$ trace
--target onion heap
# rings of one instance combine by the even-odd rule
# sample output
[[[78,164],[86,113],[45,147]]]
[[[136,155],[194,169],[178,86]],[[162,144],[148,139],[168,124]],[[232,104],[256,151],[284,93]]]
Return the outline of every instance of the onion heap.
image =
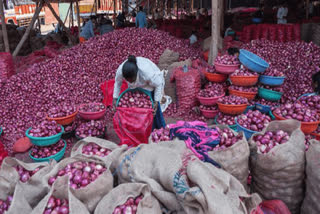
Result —
[[[254,93],[258,92],[258,88],[256,87],[249,87],[239,86],[231,85],[229,88],[229,89],[243,92],[254,92]]]
[[[259,86],[269,90],[276,91],[281,93],[285,92],[284,91],[282,86],[271,86],[265,85],[261,85]]]
[[[90,162],[78,161],[69,164],[64,168],[59,170],[57,175],[49,178],[48,183],[50,186],[55,182],[57,178],[61,176],[68,175],[69,177],[70,183],[70,187],[74,189],[78,189],[86,187],[88,185],[93,182],[102,174],[106,171],[106,168],[102,165],[94,162]]]
[[[232,115],[228,115],[221,112],[220,111],[217,115],[217,119],[216,120],[218,124],[227,125],[232,126],[230,125],[235,125],[235,119],[237,116]]]
[[[80,138],[85,138],[89,136],[97,137],[100,136],[104,135],[105,127],[104,122],[99,120],[90,120],[92,121],[82,123],[77,127],[76,131],[76,135]]]
[[[45,209],[43,213],[44,214],[69,214],[69,201],[67,199],[63,199],[57,198],[53,196],[50,196],[50,197],[47,204]]]
[[[83,154],[88,155],[95,155],[100,157],[104,157],[110,154],[112,151],[106,148],[104,148],[95,143],[91,142],[87,144],[88,145],[83,146],[82,151]]]
[[[248,76],[246,77],[252,76],[250,77],[254,76],[258,76],[258,74],[256,73],[251,72],[246,68],[240,68],[236,70],[234,70],[236,71],[229,76]]]
[[[164,127],[166,128],[155,129],[151,134],[151,137],[153,142],[168,141],[170,140],[170,130],[169,126]]]
[[[320,96],[318,95],[314,96],[304,96],[299,99],[299,102],[303,105],[307,107],[312,110],[314,110],[318,112],[320,112]]]
[[[199,108],[200,106],[200,110],[211,111],[217,111],[218,110],[217,106],[210,106],[200,105]]]
[[[261,113],[260,111],[256,110],[250,110],[245,114],[243,114],[239,116],[237,121],[239,125],[240,125],[245,128],[256,132],[261,131],[271,122],[271,118],[267,115]]]
[[[82,105],[79,109],[79,111],[84,112],[98,112],[102,111],[106,109],[105,105],[102,103],[90,103]]]
[[[263,75],[268,76],[278,77],[282,77],[285,76],[283,72],[282,72],[276,68],[269,67],[263,74]]]
[[[207,65],[206,68],[206,72],[212,73],[216,74],[217,73],[215,67],[210,65]]]
[[[247,98],[231,95],[229,96],[225,96],[221,98],[219,98],[218,102],[223,104],[230,105],[235,105],[248,104],[248,100]]]
[[[224,95],[224,88],[222,84],[215,83],[211,83],[211,82],[207,84],[204,89],[200,90],[200,92],[198,94],[199,97],[205,97],[207,98],[212,97],[216,97]]]
[[[63,140],[59,140],[57,143],[49,146],[37,146],[33,145],[31,149],[31,155],[35,158],[46,158],[54,155],[58,153],[64,148],[65,144]]]
[[[292,104],[288,103],[288,104],[283,105],[279,108],[278,108],[273,112],[277,115],[283,117],[287,119],[295,119],[302,122],[315,122],[320,120],[319,116],[316,111],[310,109],[306,107],[299,103],[296,103]]]
[[[72,105],[68,105],[66,104],[64,105],[59,105],[58,107],[54,107],[50,109],[49,109],[48,113],[48,117],[53,118],[59,118],[68,116],[76,112],[76,107]]]
[[[33,170],[34,171],[29,171],[22,167],[23,166],[17,165],[15,168],[19,175],[20,179],[20,181],[24,183],[28,181],[33,175],[37,173],[40,169],[39,167]]]
[[[34,127],[29,131],[29,135],[35,137],[47,137],[61,133],[62,129],[61,126],[54,121],[50,121],[44,120],[46,121],[42,121],[41,123]]]
[[[75,130],[76,128],[76,124],[74,121],[72,124],[64,126],[64,131],[66,132],[70,132]]]
[[[134,91],[136,92],[129,91],[122,96],[118,104],[119,107],[144,108],[148,108],[148,109],[152,108],[152,103],[149,96],[148,95],[144,93],[139,91]]]
[[[274,102],[266,100],[262,98],[263,99],[260,99],[256,102],[258,103],[266,106],[270,106],[272,110],[276,109],[274,108],[280,105],[278,102]]]
[[[6,200],[0,200],[0,214],[4,214],[7,210],[8,211],[13,199],[13,196],[8,196]]]
[[[220,141],[218,145],[213,149],[214,151],[226,149],[226,148],[230,147],[243,138],[242,133],[240,133],[237,135],[234,134],[231,130],[227,128],[221,129],[218,127],[214,128],[216,129],[220,136]]]
[[[237,56],[227,55],[223,55],[221,56],[217,56],[215,60],[215,63],[226,65],[239,65],[240,63]]]
[[[140,201],[143,199],[143,195],[141,195],[135,198],[130,197],[123,205],[117,206],[113,212],[113,214],[135,214],[137,213],[137,209]]]
[[[280,144],[282,144],[286,143],[289,139],[290,137],[288,133],[282,130],[279,130],[275,131],[268,131],[264,134],[263,135],[261,134],[254,136],[253,140],[254,140],[258,148],[258,152],[263,154],[268,153],[271,149]]]

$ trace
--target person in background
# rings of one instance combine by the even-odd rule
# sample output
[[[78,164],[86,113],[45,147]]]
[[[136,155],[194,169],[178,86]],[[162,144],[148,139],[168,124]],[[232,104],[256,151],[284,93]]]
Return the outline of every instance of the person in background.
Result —
[[[112,21],[109,19],[104,18],[101,20],[100,31],[100,35],[102,35],[109,32],[111,32],[115,29],[112,26]]]
[[[155,117],[154,120],[153,128],[158,129],[165,126],[165,122],[162,113],[160,105],[161,100],[162,100],[165,81],[162,73],[158,67],[150,60],[146,58],[142,57],[136,57],[131,55],[119,66],[116,72],[115,83],[114,87],[113,100],[113,108],[115,111],[118,97],[119,97],[122,83],[123,80],[127,82],[130,89],[141,88],[151,92],[154,101],[154,105],[153,109]]]
[[[158,9],[155,9],[154,15],[153,19],[156,20],[157,20],[161,17],[160,16]]]
[[[116,19],[117,19],[117,27],[124,27],[125,19],[125,17],[124,12],[120,12]]]
[[[91,16],[89,21],[86,23],[82,29],[81,33],[80,34],[80,42],[82,42],[86,40],[90,39],[90,38],[95,36],[94,29],[95,24],[96,26],[96,16]]]
[[[145,28],[147,25],[146,13],[143,11],[143,7],[141,5],[139,8],[139,11],[136,17],[135,24],[136,22],[136,27],[143,28]]]
[[[238,48],[232,47],[231,48],[227,48],[229,49],[227,50],[229,55],[235,56],[239,57],[240,52]]]
[[[312,86],[314,90],[314,92],[319,94],[320,92],[320,71],[312,75]]]
[[[287,22],[286,18],[288,13],[288,9],[286,5],[286,3],[282,4],[278,9],[277,14],[277,20],[278,18],[277,24],[286,24]]]
[[[199,20],[201,13],[200,12],[200,8],[198,8],[198,10],[196,12],[196,19]]]
[[[196,31],[194,30],[193,29],[192,34],[189,38],[190,44],[192,45],[197,42],[197,40]]]

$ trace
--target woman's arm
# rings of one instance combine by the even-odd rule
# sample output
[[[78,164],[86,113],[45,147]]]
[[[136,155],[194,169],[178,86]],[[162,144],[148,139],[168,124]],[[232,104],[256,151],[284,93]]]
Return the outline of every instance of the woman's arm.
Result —
[[[123,64],[121,64],[117,70],[116,74],[114,87],[113,98],[116,99],[119,97],[121,89],[121,87],[123,79],[122,72],[122,68]]]

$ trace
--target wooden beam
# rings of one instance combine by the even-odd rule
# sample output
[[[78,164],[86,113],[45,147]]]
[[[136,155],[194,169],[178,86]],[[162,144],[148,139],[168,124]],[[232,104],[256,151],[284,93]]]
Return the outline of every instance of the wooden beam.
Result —
[[[79,37],[80,39],[80,12],[78,0],[76,0],[77,15],[78,30]]]
[[[214,60],[218,54],[218,47],[220,39],[221,21],[221,17],[222,11],[221,13],[222,7],[222,0],[212,0],[212,27],[211,25],[212,30],[211,43],[209,55],[209,64],[211,64],[212,65]]]
[[[1,3],[0,7],[1,19],[2,31],[3,37],[5,48],[5,52],[10,52],[10,49],[9,44],[7,31],[6,27],[5,18],[3,4],[3,0],[1,0],[0,5]]]

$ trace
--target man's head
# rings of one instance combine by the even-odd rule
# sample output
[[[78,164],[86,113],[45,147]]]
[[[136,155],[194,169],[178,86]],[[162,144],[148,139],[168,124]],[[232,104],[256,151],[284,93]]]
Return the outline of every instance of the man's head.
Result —
[[[130,55],[128,58],[128,59],[124,64],[122,70],[123,77],[129,82],[132,83],[136,81],[138,70],[137,61],[135,56]]]
[[[139,8],[139,11],[143,11],[143,7],[141,5]]]

